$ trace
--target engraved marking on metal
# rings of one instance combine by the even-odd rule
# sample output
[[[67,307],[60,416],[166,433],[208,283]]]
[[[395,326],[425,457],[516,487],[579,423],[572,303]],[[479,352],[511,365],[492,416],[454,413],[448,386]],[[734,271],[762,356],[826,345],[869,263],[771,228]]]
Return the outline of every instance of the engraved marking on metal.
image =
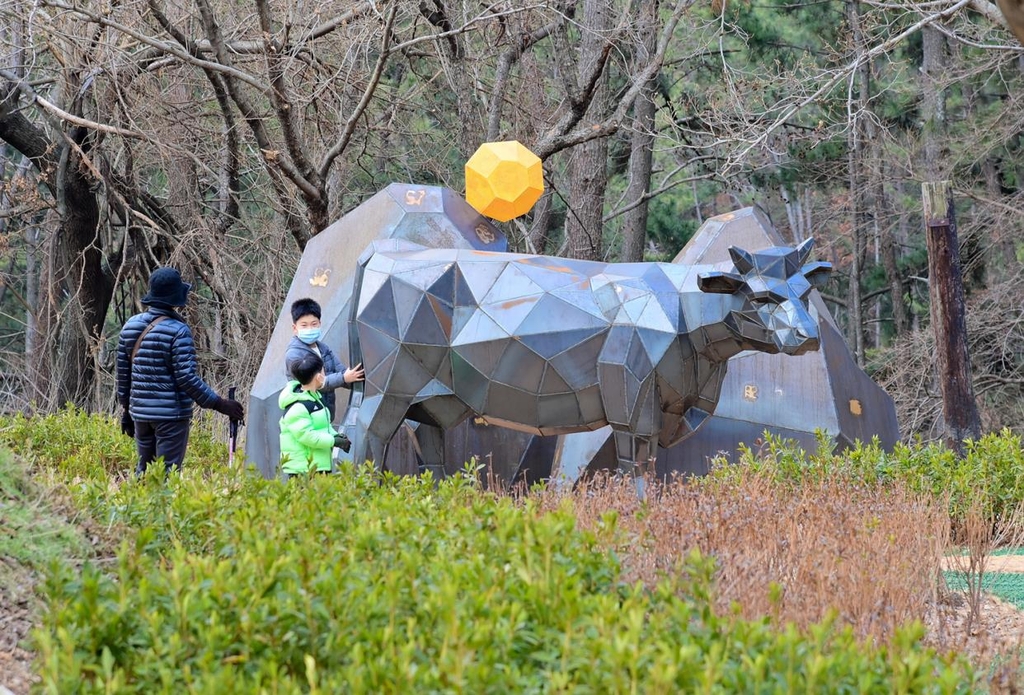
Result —
[[[331,273],[331,269],[327,268],[316,268],[313,275],[309,281],[310,285],[317,287],[325,287],[328,285],[329,277]]]

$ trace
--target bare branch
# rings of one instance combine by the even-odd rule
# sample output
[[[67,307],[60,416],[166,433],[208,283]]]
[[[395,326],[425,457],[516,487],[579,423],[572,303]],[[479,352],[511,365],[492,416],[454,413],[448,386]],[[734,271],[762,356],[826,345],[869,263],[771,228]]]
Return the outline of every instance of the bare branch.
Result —
[[[365,111],[379,83],[381,75],[388,59],[392,52],[389,48],[392,35],[392,29],[397,10],[397,5],[393,5],[385,23],[382,39],[382,48],[373,72],[363,93],[361,100],[347,120],[341,136],[338,141],[327,153],[319,168],[319,177],[324,180],[336,158],[344,152],[351,139],[358,121]]]
[[[48,187],[53,192],[55,183],[54,176],[59,164],[52,142],[45,135],[43,131],[22,114],[18,104],[21,92],[17,82],[9,83],[0,92],[0,138],[14,147],[33,163]]]
[[[322,180],[309,162],[304,151],[296,120],[298,116],[288,94],[288,86],[284,79],[284,67],[281,61],[281,48],[273,38],[273,26],[270,15],[271,11],[267,0],[255,0],[260,24],[264,39],[264,54],[272,87],[270,97],[281,128],[285,147],[298,175],[302,177],[304,184],[299,186],[306,194],[309,199],[322,200]]]
[[[240,163],[240,141],[231,104],[221,74],[209,69],[202,68],[213,90],[224,125],[225,148],[219,177],[222,203],[220,207],[217,228],[223,233],[230,227],[238,212],[239,171]],[[149,7],[160,25],[192,55],[198,57],[199,46],[170,22],[155,0],[149,0]]]
[[[60,108],[40,95],[28,84],[9,71],[0,69],[0,75],[6,79],[27,97],[46,111],[69,123],[91,130],[143,140],[148,140],[147,136],[141,133],[100,123],[74,115]]]
[[[646,84],[660,72],[667,48],[672,39],[679,20],[685,10],[692,4],[694,0],[678,0],[658,39],[656,50],[642,70],[631,78],[630,86],[618,103],[612,114],[602,122],[570,132],[579,119],[574,119],[571,110],[531,149],[543,160],[562,150],[594,139],[611,135],[618,131],[629,109]]]
[[[952,16],[965,7],[971,5],[974,0],[959,0],[954,5],[925,17],[902,32],[858,55],[842,69],[837,71],[811,94],[799,100],[787,108],[755,138],[723,165],[722,172],[724,177],[732,169],[737,168],[750,152],[765,143],[770,135],[784,126],[787,121],[800,111],[819,99],[863,65],[886,53],[904,40],[913,35],[929,24]]]
[[[501,55],[498,64],[491,93],[491,101],[488,118],[486,141],[496,141],[500,135],[500,121],[505,98],[505,94],[512,67],[516,63],[526,50],[548,37],[560,27],[564,25],[564,18],[550,23],[529,34],[523,36]]]
[[[102,15],[91,12],[84,8],[72,6],[50,0],[40,0],[43,5],[59,9],[82,16],[102,26],[115,29],[151,47],[176,57],[188,64],[222,73],[235,79],[242,81],[263,92],[269,92],[269,86],[255,77],[235,68],[229,64],[208,61],[192,56],[186,51],[173,44],[160,41],[146,34],[137,31],[121,23],[112,20]]]
[[[233,74],[224,73],[226,88],[249,126],[263,155],[264,164],[269,168],[277,168],[309,198],[317,198],[320,194],[319,189],[311,184],[296,168],[287,155],[275,147],[264,124],[264,120],[236,83]],[[198,4],[207,36],[214,48],[218,59],[223,64],[229,64],[228,53],[212,10],[207,0],[199,0]]]

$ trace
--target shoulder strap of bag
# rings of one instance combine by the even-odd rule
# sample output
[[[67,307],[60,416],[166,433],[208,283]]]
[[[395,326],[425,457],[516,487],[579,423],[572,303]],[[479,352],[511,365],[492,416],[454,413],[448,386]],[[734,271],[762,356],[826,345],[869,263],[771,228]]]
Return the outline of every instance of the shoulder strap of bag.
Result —
[[[300,401],[310,414],[311,414],[324,408],[322,402],[316,401],[312,401],[304,400]]]
[[[130,363],[133,363],[141,346],[143,340],[156,325],[168,317],[164,316],[159,316],[150,322],[135,342],[131,355]]]

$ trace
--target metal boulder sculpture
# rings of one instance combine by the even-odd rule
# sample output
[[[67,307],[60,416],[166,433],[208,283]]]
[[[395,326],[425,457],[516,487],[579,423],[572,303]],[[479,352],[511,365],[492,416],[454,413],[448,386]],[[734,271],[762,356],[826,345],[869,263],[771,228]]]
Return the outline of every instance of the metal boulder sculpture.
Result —
[[[806,263],[812,247],[811,239],[795,248],[777,247],[754,253],[730,248],[733,267],[655,263],[616,264],[527,255],[427,248],[395,239],[371,244],[358,261],[349,359],[365,364],[366,380],[354,427],[353,459],[383,462],[388,443],[406,418],[446,430],[474,415],[489,423],[545,436],[613,427],[618,469],[625,473],[651,472],[659,445],[668,447],[692,433],[714,409],[729,358],[746,349],[795,355],[818,348],[817,315],[807,302],[810,291],[826,282],[831,266],[824,262]]]

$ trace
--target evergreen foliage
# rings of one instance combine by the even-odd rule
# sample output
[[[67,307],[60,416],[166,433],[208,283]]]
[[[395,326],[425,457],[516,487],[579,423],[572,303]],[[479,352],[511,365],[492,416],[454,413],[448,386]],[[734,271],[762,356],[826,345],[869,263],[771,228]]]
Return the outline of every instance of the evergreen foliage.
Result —
[[[110,481],[131,468],[132,452],[113,421],[71,410],[47,417],[8,419],[0,424],[4,442],[66,486],[73,499],[121,537],[113,563],[52,564],[45,586],[46,612],[35,639],[43,692],[631,692],[766,692],[969,693],[975,678],[965,663],[921,647],[922,626],[909,625],[884,647],[857,641],[850,630],[829,619],[806,632],[711,611],[714,563],[694,554],[655,587],[625,583],[613,548],[621,542],[613,514],[596,533],[580,531],[568,507],[545,511],[534,503],[481,493],[471,472],[437,483],[429,478],[397,478],[364,469],[282,483],[224,467],[223,447],[199,432],[182,476],[152,471],[142,480]]]

